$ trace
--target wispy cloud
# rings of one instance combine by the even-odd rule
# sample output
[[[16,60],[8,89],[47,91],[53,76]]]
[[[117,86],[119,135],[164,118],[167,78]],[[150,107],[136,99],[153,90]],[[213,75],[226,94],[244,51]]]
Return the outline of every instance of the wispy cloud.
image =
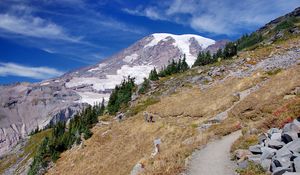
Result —
[[[64,41],[76,42],[80,41],[80,37],[77,37],[69,36],[62,27],[54,23],[45,20],[39,17],[35,17],[30,15],[24,16],[16,16],[8,14],[0,14],[0,29],[16,34],[21,35],[40,38],[53,39],[66,40]]]
[[[300,5],[300,0],[266,0],[262,1],[258,0],[246,0],[242,1],[230,0],[213,0],[215,1],[207,0],[170,0],[163,4],[149,5],[143,7],[139,6],[135,9],[123,9],[123,11],[132,15],[143,16],[153,20],[164,20],[188,26],[200,32],[206,32],[214,34],[224,34],[229,35],[240,34],[241,31],[250,31],[268,22],[273,19],[290,11]],[[151,13],[146,13],[150,10]]]
[[[147,17],[153,20],[167,20],[169,19],[163,16],[165,15],[160,14],[158,9],[157,9],[154,7],[146,7],[148,8],[141,9],[137,8],[139,9],[131,9],[125,8],[121,10],[129,14],[138,16],[142,16]]]
[[[1,63],[0,61],[0,76],[4,77],[9,76],[13,76],[26,77],[34,79],[38,79],[40,80],[54,77],[59,76],[63,74],[63,72],[53,68],[45,67],[31,67],[17,64],[13,63]]]

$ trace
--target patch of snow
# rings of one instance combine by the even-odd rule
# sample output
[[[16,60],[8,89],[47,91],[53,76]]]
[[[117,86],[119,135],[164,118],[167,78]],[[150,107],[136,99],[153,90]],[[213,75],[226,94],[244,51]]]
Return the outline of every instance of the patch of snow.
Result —
[[[97,103],[101,103],[103,98],[107,102],[109,99],[110,94],[108,93],[100,94],[102,93],[88,92],[75,92],[82,98],[77,102],[82,103],[87,103],[91,105],[95,105]]]
[[[186,54],[186,60],[189,66],[191,66],[194,62],[196,59],[196,57],[191,54],[190,51],[190,44],[191,44],[190,40],[191,38],[195,38],[195,39],[202,48],[203,49],[204,49],[211,45],[215,43],[215,41],[211,39],[207,38],[197,35],[190,34],[178,35],[171,34],[165,33],[157,33],[151,35],[154,37],[151,42],[144,46],[144,48],[149,47],[155,46],[156,45],[161,41],[166,41],[168,36],[174,39],[175,41],[173,44],[174,46],[180,49],[182,53]]]
[[[53,82],[58,83],[60,82],[60,80],[56,80]]]
[[[92,88],[98,91],[100,90],[103,91],[107,89],[114,89],[115,86],[121,83],[124,78],[125,80],[128,76],[135,77],[135,81],[138,85],[139,84],[143,82],[143,78],[148,76],[150,72],[154,67],[155,66],[149,65],[133,66],[123,65],[117,72],[116,74],[108,75],[107,74],[105,79],[101,79],[96,77],[75,77],[70,80],[66,85],[67,88],[70,88],[82,85],[92,85]]]
[[[92,72],[95,71],[100,70],[107,65],[106,63],[102,63],[97,66],[99,67],[93,68],[88,70],[88,72]]]
[[[39,85],[43,86],[48,85],[51,83],[47,82],[44,82]]]
[[[123,60],[124,62],[131,63],[137,59],[139,55],[135,53],[133,54],[132,54],[128,56],[126,56]]]

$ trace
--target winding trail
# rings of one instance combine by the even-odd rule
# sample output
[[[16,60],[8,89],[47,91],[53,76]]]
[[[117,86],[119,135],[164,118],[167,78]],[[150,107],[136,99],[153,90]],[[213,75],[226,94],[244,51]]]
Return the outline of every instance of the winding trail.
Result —
[[[189,175],[233,175],[236,173],[234,172],[235,164],[230,159],[230,150],[231,146],[236,139],[238,139],[241,134],[241,131],[237,131],[229,135],[225,136],[219,140],[217,140],[207,144],[204,148],[193,153],[192,157],[187,173]]]

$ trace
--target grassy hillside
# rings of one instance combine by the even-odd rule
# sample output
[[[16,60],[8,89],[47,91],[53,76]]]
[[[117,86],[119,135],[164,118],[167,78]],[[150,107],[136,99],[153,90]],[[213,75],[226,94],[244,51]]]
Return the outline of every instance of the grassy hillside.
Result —
[[[106,122],[93,128],[93,134],[92,138],[84,142],[84,147],[70,150],[64,152],[53,168],[47,174],[129,174],[135,164],[141,161],[146,165],[143,174],[177,174],[184,171],[189,158],[193,151],[210,140],[230,133],[241,128],[245,130],[252,128],[263,130],[281,123],[287,116],[295,117],[299,114],[300,96],[295,96],[289,99],[283,97],[288,94],[296,87],[300,87],[300,65],[296,64],[288,69],[274,69],[269,70],[257,69],[245,76],[228,76],[230,72],[247,71],[251,70],[251,66],[257,65],[261,62],[275,55],[283,55],[296,48],[300,48],[299,36],[268,45],[261,45],[252,51],[242,50],[234,60],[228,60],[205,66],[194,68],[184,73],[174,75],[160,79],[149,93],[141,96],[135,101],[131,105],[128,109],[130,116],[119,122],[108,116],[101,118]],[[202,132],[199,128],[204,124],[210,122],[213,117],[227,110],[229,109],[227,118]],[[153,141],[156,137],[162,139],[161,151],[156,157],[150,157],[153,150]],[[236,96],[237,93],[246,91],[258,85],[258,89],[242,99]],[[154,115],[155,123],[148,123],[144,121],[143,114],[144,110]],[[205,79],[213,70],[224,68],[224,73],[220,75],[211,75],[209,79]],[[278,116],[273,114],[281,108],[288,109]]]

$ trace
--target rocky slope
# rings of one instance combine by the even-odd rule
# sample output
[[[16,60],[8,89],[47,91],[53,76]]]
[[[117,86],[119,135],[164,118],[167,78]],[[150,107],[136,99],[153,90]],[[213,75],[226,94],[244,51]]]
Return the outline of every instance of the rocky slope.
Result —
[[[124,50],[96,65],[88,67],[72,72],[66,74],[61,77],[44,81],[40,83],[28,84],[30,83],[21,83],[14,85],[4,86],[0,86],[0,155],[17,143],[21,139],[27,136],[33,130],[37,128],[41,129],[53,122],[61,120],[67,120],[86,105],[101,102],[103,98],[107,100],[110,94],[110,91],[126,77],[130,75],[136,77],[136,82],[139,83],[143,80],[143,77],[147,77],[151,69],[155,67],[160,68],[172,59],[178,59],[185,54],[189,65],[193,63],[196,58],[198,52],[206,49],[214,52],[217,48],[224,47],[226,41],[216,42],[213,40],[199,36],[190,34],[184,35],[177,35],[162,33],[157,33],[143,38]]]

